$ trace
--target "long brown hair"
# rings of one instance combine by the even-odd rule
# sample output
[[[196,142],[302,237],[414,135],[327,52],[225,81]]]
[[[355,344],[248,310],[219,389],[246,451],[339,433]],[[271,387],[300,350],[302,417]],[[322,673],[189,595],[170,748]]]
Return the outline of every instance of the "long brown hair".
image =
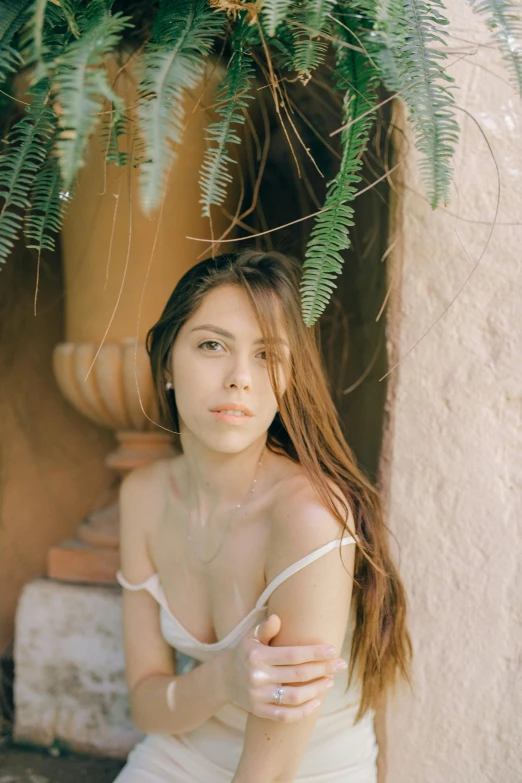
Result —
[[[204,260],[189,269],[178,282],[157,322],[148,332],[146,341],[160,413],[165,424],[178,431],[179,423],[174,393],[165,390],[164,373],[173,344],[180,329],[197,309],[208,292],[221,284],[238,285],[247,292],[264,338],[269,376],[279,408],[267,432],[267,448],[300,464],[326,507],[347,531],[348,505],[352,510],[357,540],[353,593],[356,620],[352,643],[348,685],[356,669],[362,683],[361,700],[357,720],[370,708],[375,708],[380,697],[396,680],[398,672],[410,682],[412,647],[406,624],[406,598],[404,588],[390,554],[387,533],[378,492],[357,464],[355,456],[343,437],[337,412],[331,396],[321,355],[318,322],[312,327],[305,327],[301,314],[299,285],[301,266],[297,260],[278,252],[244,250],[238,253],[228,253]],[[285,394],[281,395],[278,385],[277,363],[283,359],[277,348],[277,335],[282,312],[290,345],[290,370]],[[331,483],[342,492],[337,498],[345,512],[344,517],[332,498]]]

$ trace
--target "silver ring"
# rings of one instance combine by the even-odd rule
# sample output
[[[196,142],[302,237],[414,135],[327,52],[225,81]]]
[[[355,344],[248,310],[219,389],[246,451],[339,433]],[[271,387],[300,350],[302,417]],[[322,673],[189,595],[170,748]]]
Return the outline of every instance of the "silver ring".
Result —
[[[274,692],[272,697],[274,702],[279,706],[281,706],[282,702],[282,698],[284,693],[284,687],[280,686],[278,686]]]

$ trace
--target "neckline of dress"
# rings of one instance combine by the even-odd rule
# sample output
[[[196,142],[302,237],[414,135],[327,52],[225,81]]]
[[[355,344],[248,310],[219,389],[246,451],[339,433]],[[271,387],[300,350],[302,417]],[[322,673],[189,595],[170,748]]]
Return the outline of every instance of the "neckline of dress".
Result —
[[[238,622],[223,638],[213,642],[203,642],[198,639],[191,633],[184,626],[172,612],[170,608],[158,571],[150,576],[148,581],[155,580],[163,598],[163,603],[160,604],[161,608],[165,611],[167,615],[179,628],[192,643],[203,649],[212,649],[221,646],[225,646],[242,625],[256,612],[261,610],[264,607],[260,607],[256,604],[253,609]]]
[[[251,617],[255,612],[259,612],[264,609],[272,591],[283,581],[299,567],[312,561],[333,547],[338,543],[342,546],[354,542],[354,538],[349,535],[343,538],[330,541],[297,561],[286,568],[267,585],[261,594],[252,610],[246,615],[221,639],[209,643],[201,641],[191,634],[174,615],[171,610],[158,571],[151,575],[144,584],[155,580],[163,601],[159,601],[161,608],[193,644],[203,650],[219,649],[222,645],[224,647]],[[265,598],[264,602],[260,607],[260,601]]]

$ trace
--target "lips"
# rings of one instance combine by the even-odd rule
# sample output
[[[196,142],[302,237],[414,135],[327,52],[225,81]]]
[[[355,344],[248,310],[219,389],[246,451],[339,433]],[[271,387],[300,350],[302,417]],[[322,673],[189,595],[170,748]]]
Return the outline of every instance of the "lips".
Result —
[[[240,404],[234,403],[228,403],[226,404],[222,404],[217,406],[210,411],[212,412],[216,412],[228,410],[235,410],[240,411],[249,416],[253,415],[251,410],[246,406]]]

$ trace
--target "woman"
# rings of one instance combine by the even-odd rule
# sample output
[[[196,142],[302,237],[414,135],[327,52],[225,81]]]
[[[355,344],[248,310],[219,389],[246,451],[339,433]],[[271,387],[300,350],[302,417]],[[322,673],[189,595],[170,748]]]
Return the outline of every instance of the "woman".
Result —
[[[373,720],[376,702],[399,673],[408,678],[412,647],[405,625],[405,593],[391,559],[377,493],[359,469],[343,437],[328,389],[318,347],[318,329],[303,326],[299,298],[299,264],[281,253],[246,251],[201,261],[182,277],[146,340],[164,428],[178,434],[181,454],[131,472],[121,488],[121,570],[117,577],[124,587],[123,618],[127,677],[133,720],[147,736],[133,748],[116,783],[285,783],[289,782],[376,783],[376,747]],[[173,651],[189,656],[185,667]]]

